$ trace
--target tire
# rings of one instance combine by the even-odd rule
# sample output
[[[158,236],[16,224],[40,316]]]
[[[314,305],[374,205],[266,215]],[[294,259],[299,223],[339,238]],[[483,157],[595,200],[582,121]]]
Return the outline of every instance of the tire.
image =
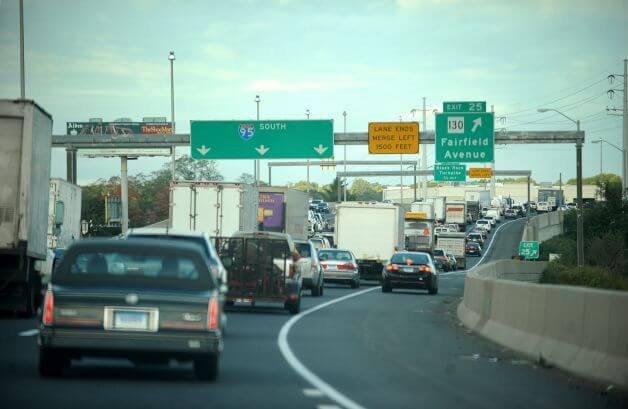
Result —
[[[354,289],[358,288],[358,285],[356,281],[354,280],[352,280],[350,284],[350,288]]]
[[[428,294],[430,295],[434,295],[438,294],[438,284],[436,283],[432,283],[428,289]]]
[[[70,365],[70,361],[68,358],[64,357],[57,352],[46,348],[40,348],[39,355],[38,367],[40,375],[44,377],[56,377],[60,376],[64,368],[68,367]]]
[[[321,280],[319,292],[320,296],[323,296],[324,292],[324,285],[323,280]]]
[[[205,356],[194,360],[194,367],[195,373],[198,379],[206,381],[214,381],[218,378],[219,368],[219,358],[218,354],[210,354],[209,356]]]
[[[297,300],[290,302],[287,303],[287,308],[289,312],[291,315],[295,315],[299,313],[300,311],[300,300],[301,302],[300,295],[297,299]]]
[[[384,283],[382,286],[382,292],[384,293],[388,293],[392,292],[392,287]]]
[[[321,295],[320,290],[320,286],[318,285],[311,288],[311,295],[314,297],[319,297]]]

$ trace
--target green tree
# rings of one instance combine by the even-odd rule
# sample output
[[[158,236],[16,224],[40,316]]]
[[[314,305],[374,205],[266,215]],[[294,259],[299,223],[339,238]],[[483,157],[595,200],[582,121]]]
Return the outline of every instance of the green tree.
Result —
[[[611,173],[601,173],[596,175],[584,178],[582,183],[590,185],[596,185],[600,186],[601,184],[610,182],[617,183],[621,184],[621,178],[619,175]],[[577,183],[576,178],[571,178],[565,183],[571,185],[576,185]]]
[[[185,155],[175,160],[175,164],[177,179],[182,180],[199,180],[222,181],[223,178],[219,171],[218,172],[216,161],[212,160],[193,160],[189,155]],[[170,164],[164,164],[162,170],[170,169]]]
[[[378,183],[371,183],[364,179],[359,178],[354,180],[349,189],[347,194],[351,194],[352,200],[367,201],[382,201],[382,193],[383,187]]]
[[[250,184],[254,184],[255,183],[255,179],[253,175],[249,173],[243,173],[238,177],[237,181],[240,183]]]

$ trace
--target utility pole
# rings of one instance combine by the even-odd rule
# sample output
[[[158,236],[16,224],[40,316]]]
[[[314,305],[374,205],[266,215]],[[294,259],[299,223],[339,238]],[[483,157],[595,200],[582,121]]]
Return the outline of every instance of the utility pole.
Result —
[[[421,170],[427,170],[427,153],[426,151],[427,145],[423,144],[420,149],[421,149],[421,160],[420,162],[421,166]],[[424,202],[427,198],[427,178],[423,175],[421,178],[421,196]],[[422,99],[422,112],[423,126],[425,131],[427,131],[426,112],[426,99],[424,96]]]
[[[173,64],[175,60],[175,56],[174,51],[170,51],[168,58],[170,62],[170,71],[171,93],[171,120],[172,124],[171,129],[171,133],[176,134],[175,125],[174,96],[174,91],[173,68]],[[172,156],[171,161],[171,165],[172,181],[176,180],[176,147],[173,145],[171,148],[171,154]]]
[[[24,100],[25,98],[25,72],[24,49],[24,21],[23,4],[23,0],[19,0],[19,7],[20,23],[19,21],[20,29],[20,79],[21,95],[21,99]]]
[[[495,178],[494,174],[495,164],[495,159],[493,156],[493,160],[490,164],[491,171],[490,186],[490,193],[491,201],[494,199],[496,191],[495,184]],[[491,112],[494,113],[494,105],[491,105]]]
[[[616,76],[620,76],[623,77],[623,89],[609,89],[608,91],[609,97],[613,97],[615,91],[623,92],[622,102],[623,100],[622,108],[607,108],[607,111],[621,111],[622,121],[623,119],[622,134],[622,148],[617,148],[622,151],[622,189],[624,198],[628,198],[628,59],[623,59],[624,67],[623,74],[612,74],[608,76],[611,84]],[[618,114],[613,114],[619,116]]]
[[[622,177],[623,185],[623,191],[624,197],[628,197],[628,128],[628,59],[624,59],[624,72],[623,76],[624,80],[623,85],[623,141],[623,179]]]
[[[306,167],[307,169],[307,186],[306,191],[308,194],[309,197],[310,189],[310,161],[308,158]],[[310,118],[310,110],[308,109],[306,109],[306,119],[309,120]]]
[[[255,161],[254,159],[254,175],[255,185],[259,185],[260,176],[260,161],[256,159]],[[259,122],[260,112],[260,105],[261,99],[259,95],[255,95],[256,109],[256,118]]]
[[[582,188],[582,144],[579,140],[576,145],[577,161],[577,196],[578,200],[577,207],[578,205],[577,214],[577,259],[578,267],[582,267],[584,264],[583,235],[583,211]],[[577,132],[580,133],[580,121],[577,119]]]
[[[344,172],[348,171],[347,170],[347,147],[346,143],[343,147]],[[347,202],[347,187],[346,178],[347,177],[343,178],[343,201]],[[345,135],[346,133],[347,117],[347,112],[343,110],[343,131]]]

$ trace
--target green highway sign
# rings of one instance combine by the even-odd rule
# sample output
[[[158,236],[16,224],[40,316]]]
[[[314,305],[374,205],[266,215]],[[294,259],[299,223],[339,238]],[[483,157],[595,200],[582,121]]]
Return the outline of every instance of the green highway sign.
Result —
[[[295,159],[300,158],[311,159],[333,158],[333,120],[242,120],[220,121],[191,121],[191,155],[193,159]]]
[[[520,256],[527,260],[538,259],[540,254],[539,250],[540,246],[538,241],[521,241],[519,245],[519,256]]]
[[[459,101],[449,102],[445,101],[447,102],[443,102],[443,112],[447,113],[450,112],[469,112],[473,113],[478,112],[486,112],[486,101]]]
[[[464,182],[466,179],[466,165],[462,164],[452,164],[449,163],[445,164],[434,164],[434,181],[460,181]]]
[[[494,158],[494,113],[479,112],[481,113],[436,113],[436,133],[435,137],[436,153],[436,162],[450,163],[471,162],[492,162]]]

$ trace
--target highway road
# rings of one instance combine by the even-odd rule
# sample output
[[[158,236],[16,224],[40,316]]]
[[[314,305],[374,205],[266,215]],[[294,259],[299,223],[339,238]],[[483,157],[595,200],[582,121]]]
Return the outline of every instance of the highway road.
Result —
[[[616,393],[603,393],[603,387],[585,382],[554,369],[541,367],[466,330],[456,319],[456,308],[463,294],[465,271],[441,275],[440,294],[431,297],[422,291],[394,291],[385,295],[378,286],[364,286],[356,291],[340,286],[328,286],[322,298],[303,297],[303,312],[293,318],[282,310],[262,309],[241,309],[230,311],[220,377],[215,384],[196,380],[190,365],[150,366],[136,367],[124,361],[86,360],[76,364],[59,379],[45,379],[38,376],[35,320],[9,317],[0,318],[0,384],[2,408],[180,408],[342,408],[615,408],[626,407],[627,401]],[[512,257],[520,238],[523,219],[503,225],[484,261]],[[472,258],[472,266],[479,258]]]

